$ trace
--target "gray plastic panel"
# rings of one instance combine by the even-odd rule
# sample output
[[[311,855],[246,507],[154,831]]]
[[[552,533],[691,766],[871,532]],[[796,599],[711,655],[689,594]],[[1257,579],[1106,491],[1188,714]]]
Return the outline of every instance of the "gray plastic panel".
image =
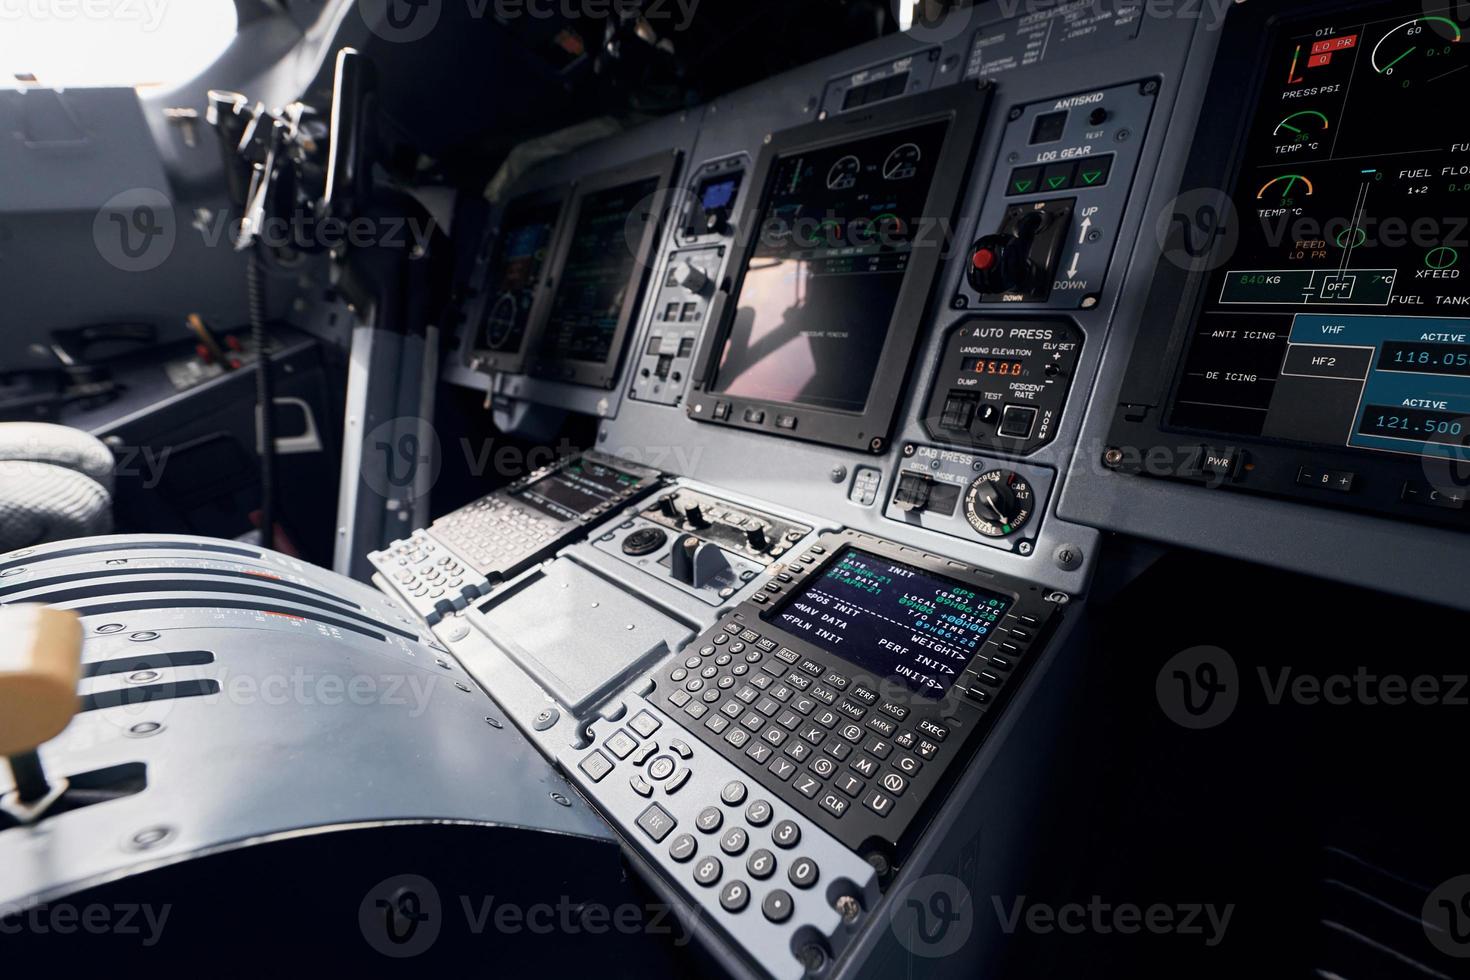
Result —
[[[398,822],[452,821],[521,827],[611,841],[604,823],[518,732],[485,724],[499,710],[446,651],[391,599],[363,585],[272,552],[199,538],[148,535],[89,538],[0,556],[0,603],[46,602],[83,612],[84,664],[101,664],[124,656],[159,655],[160,665],[147,672],[100,673],[83,681],[81,693],[100,698],[105,705],[82,713],[40,753],[49,773],[62,777],[138,761],[147,765],[147,788],[141,793],[47,818],[40,833],[22,828],[0,832],[0,905],[33,901],[165,862],[295,832]],[[197,682],[218,685],[217,694],[142,700],[139,691],[162,684],[186,686]],[[208,650],[213,663],[172,667],[167,653]],[[133,837],[157,827],[162,840],[140,848]],[[0,794],[10,790],[8,770],[0,778]],[[373,629],[371,637],[344,624]]]
[[[517,586],[497,595],[490,607],[478,620],[478,625],[562,704],[575,713],[636,672],[686,642],[692,634],[689,629],[596,574],[570,562],[554,562],[522,579]]]
[[[7,176],[0,184],[0,213],[87,211],[92,214],[110,203],[123,221],[130,217],[133,206],[169,207],[173,197],[155,146],[137,136],[148,129],[137,93],[133,88],[82,88],[60,91],[36,88],[0,90],[0,128],[8,137],[0,142],[0,172]],[[112,199],[129,191],[134,197],[119,202]]]

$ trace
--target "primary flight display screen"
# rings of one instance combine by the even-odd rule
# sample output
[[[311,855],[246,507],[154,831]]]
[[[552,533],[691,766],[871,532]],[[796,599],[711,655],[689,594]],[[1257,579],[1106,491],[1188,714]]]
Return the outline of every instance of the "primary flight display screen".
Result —
[[[550,242],[561,208],[561,203],[550,202],[540,204],[512,205],[503,221],[495,260],[488,274],[485,287],[490,296],[481,325],[478,348],[491,350],[519,350],[528,324],[535,295],[535,287],[545,263]]]
[[[1353,14],[1285,24],[1275,32],[1233,199],[1240,239],[1222,233],[1217,262],[1176,383],[1168,420],[1173,427],[1318,445],[1446,458],[1470,458],[1470,293],[1465,276],[1470,257],[1470,130],[1460,123],[1459,108],[1470,101],[1470,35],[1460,8],[1404,1],[1367,8]]]
[[[808,580],[771,615],[770,623],[882,678],[896,680],[926,699],[941,699],[979,650],[1012,603],[1010,597],[981,590],[928,571],[849,547],[837,555],[818,576]]]
[[[576,520],[588,516],[594,509],[615,497],[627,487],[639,483],[639,478],[606,465],[588,460],[584,457],[512,494],[515,499],[553,517],[563,520]]]
[[[758,239],[747,260],[710,389],[714,393],[841,412],[861,412],[865,407],[913,251],[925,227],[924,209],[950,122],[938,121],[779,157],[771,168],[756,227]]]
[[[545,330],[543,352],[551,359],[603,363],[610,358],[624,308],[639,283],[634,274],[639,257],[634,250],[646,222],[654,218],[637,212],[647,210],[648,199],[659,186],[659,178],[654,176],[588,194],[582,199],[564,262],[561,267]]]

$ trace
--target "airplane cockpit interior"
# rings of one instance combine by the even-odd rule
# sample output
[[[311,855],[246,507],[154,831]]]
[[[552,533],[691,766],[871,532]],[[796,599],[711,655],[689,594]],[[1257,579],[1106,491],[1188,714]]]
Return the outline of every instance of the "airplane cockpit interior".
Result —
[[[1470,856],[1461,797],[1470,691],[1470,281],[1470,3],[1426,0],[0,0],[0,964],[163,975],[452,969],[460,975],[774,980],[1280,977],[1403,980],[1470,977]]]

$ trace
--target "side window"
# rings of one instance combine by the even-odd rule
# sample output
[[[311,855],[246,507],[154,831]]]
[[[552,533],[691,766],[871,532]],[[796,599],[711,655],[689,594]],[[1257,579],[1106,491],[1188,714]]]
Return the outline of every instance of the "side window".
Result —
[[[189,80],[218,58],[238,31],[235,0],[0,0],[0,88],[16,87],[21,79],[50,88],[113,86],[172,86]]]

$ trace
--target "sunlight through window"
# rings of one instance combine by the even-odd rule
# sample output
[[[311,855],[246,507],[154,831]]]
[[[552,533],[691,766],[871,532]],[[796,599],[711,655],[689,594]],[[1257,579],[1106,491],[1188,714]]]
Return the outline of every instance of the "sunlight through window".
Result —
[[[189,80],[218,58],[238,31],[234,0],[0,0],[0,87],[17,87],[33,76],[36,84],[55,88],[124,85],[145,86],[178,84]]]

